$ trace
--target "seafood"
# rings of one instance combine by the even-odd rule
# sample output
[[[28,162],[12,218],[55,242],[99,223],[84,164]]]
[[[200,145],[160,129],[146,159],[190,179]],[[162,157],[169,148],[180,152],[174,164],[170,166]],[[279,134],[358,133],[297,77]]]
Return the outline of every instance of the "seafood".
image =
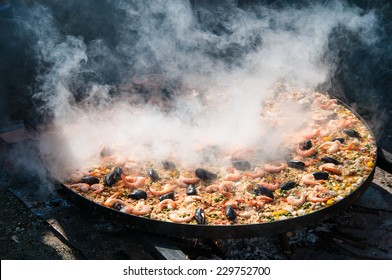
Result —
[[[292,168],[301,169],[302,169],[306,166],[304,162],[297,160],[293,159],[293,160],[288,161],[288,166]]]
[[[185,204],[189,204],[197,201],[203,201],[203,198],[200,196],[194,195],[190,195],[192,196],[187,196],[184,200]]]
[[[298,155],[300,155],[302,157],[309,157],[315,155],[317,151],[316,150],[314,147],[307,150],[302,150],[298,147],[296,151]]]
[[[293,181],[290,181],[286,182],[280,186],[280,189],[285,191],[295,188],[297,184]]]
[[[196,220],[198,224],[205,224],[207,223],[206,214],[205,216],[205,211],[203,209],[199,208],[197,208],[195,212],[195,220]]]
[[[168,193],[173,191],[174,189],[172,185],[170,184],[165,184],[161,190],[152,189],[154,188],[150,187],[149,189],[152,194],[156,196],[161,196]]]
[[[333,158],[326,156],[325,156],[321,158],[321,162],[322,161],[325,163],[331,163],[336,165],[340,165],[342,163],[337,160]]]
[[[170,193],[163,194],[163,195],[159,197],[159,201],[162,201],[166,199],[170,199],[174,200],[175,198],[174,192],[168,192]]]
[[[231,172],[227,175],[226,175],[224,179],[227,181],[235,181],[233,182],[241,180],[242,176],[240,172],[237,170],[233,168],[228,168],[228,172]]]
[[[265,164],[263,167],[264,170],[270,173],[278,173],[282,171],[287,168],[287,164],[285,163],[281,163],[281,164],[277,166],[269,164]]]
[[[299,145],[299,148],[302,150],[307,150],[311,149],[313,145],[311,140],[309,139],[305,141]]]
[[[326,163],[322,165],[319,168],[320,171],[328,171],[341,176],[342,172],[335,164],[331,163]]]
[[[177,179],[177,185],[180,187],[182,187],[185,188],[189,186],[187,185],[199,183],[200,179],[196,177],[192,178],[188,178],[181,176]]]
[[[251,163],[249,161],[238,159],[232,159],[232,165],[235,169],[243,171],[247,170],[251,168]]]
[[[219,186],[219,191],[222,192],[230,192],[234,189],[232,188],[233,186],[233,182],[231,181],[223,181]]]
[[[328,153],[335,153],[340,150],[339,149],[341,145],[341,142],[337,140],[333,142],[326,142],[319,146],[319,149],[326,150],[327,150]]]
[[[299,195],[295,194],[291,195],[286,198],[287,203],[293,206],[299,206],[305,203],[307,197],[306,194],[303,193],[298,196]]]
[[[80,181],[82,183],[86,183],[90,185],[97,184],[99,183],[99,179],[96,177],[89,175],[85,175],[87,176],[83,176]]]
[[[272,183],[268,182],[266,179],[262,179],[259,184],[259,185],[264,187],[270,190],[270,191],[274,191],[279,188],[280,184],[278,182]]]
[[[90,189],[93,190],[93,193],[98,194],[98,193],[102,193],[105,189],[104,185],[102,184],[96,183],[98,184],[94,184],[90,186]]]
[[[319,187],[314,190],[309,192],[307,198],[308,201],[315,202],[325,202],[329,200],[331,198],[329,194],[328,189]]]
[[[316,172],[312,173],[312,174],[314,178],[314,179],[319,180],[328,180],[329,176],[329,173],[325,172]]]
[[[90,185],[86,183],[78,183],[70,185],[70,188],[73,189],[80,190],[78,191],[84,192],[88,192],[90,188]]]
[[[206,187],[206,192],[209,193],[213,193],[218,191],[220,186],[219,184],[213,184]]]
[[[189,195],[197,195],[197,191],[195,187],[193,187],[195,186],[191,184],[189,185],[188,186],[186,190],[186,194]]]
[[[245,176],[249,177],[254,179],[263,177],[265,176],[265,172],[264,169],[260,168],[261,167],[256,167],[253,174],[248,172],[244,174],[246,175]]]
[[[267,188],[261,185],[258,185],[256,189],[255,188],[254,193],[258,196],[264,196],[268,197],[272,199],[274,199],[274,196],[272,192]]]
[[[229,206],[226,206],[225,210],[225,214],[228,219],[231,220],[235,220],[237,216],[236,212],[235,211],[232,206],[228,205]]]
[[[167,170],[172,170],[176,169],[176,165],[171,161],[167,160],[163,160],[161,163],[164,169]]]
[[[213,180],[217,178],[217,175],[211,172],[201,168],[197,168],[195,171],[195,175],[199,178],[204,181],[209,180]]]
[[[310,186],[318,185],[319,183],[316,179],[315,181],[313,174],[307,174],[303,176],[300,183],[302,185],[312,185]]]
[[[113,171],[108,174],[104,177],[104,184],[110,186],[111,186],[117,182],[117,181],[121,180],[121,175],[123,172],[121,168],[122,167],[116,166]]]
[[[352,129],[344,129],[343,132],[347,135],[351,137],[357,138],[361,138],[361,136],[356,130]]]
[[[147,197],[147,193],[143,190],[136,190],[134,191],[130,194],[127,196],[130,198],[138,200],[141,199],[146,199]]]
[[[153,182],[159,180],[159,176],[157,172],[151,167],[150,166],[146,168],[146,171],[148,175]]]
[[[166,207],[171,210],[176,208],[177,206],[177,204],[171,199],[165,199],[163,200],[159,203],[156,211],[159,213],[160,212]]]
[[[190,213],[184,212],[186,213],[181,213],[181,216],[178,211],[169,214],[169,218],[172,222],[179,223],[183,223],[190,222],[195,217],[195,213]]]
[[[123,181],[124,185],[124,187],[129,188],[136,189],[143,188],[145,184],[145,178],[141,176],[134,177],[130,176],[126,176],[123,174],[121,174],[121,177]]]

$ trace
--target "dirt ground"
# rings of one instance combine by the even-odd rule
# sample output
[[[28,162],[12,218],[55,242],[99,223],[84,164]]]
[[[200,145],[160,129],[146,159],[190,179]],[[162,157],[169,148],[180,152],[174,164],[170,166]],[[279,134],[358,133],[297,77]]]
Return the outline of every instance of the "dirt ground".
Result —
[[[66,240],[44,220],[33,214],[29,208],[10,191],[16,184],[22,184],[28,182],[29,178],[34,178],[29,175],[21,177],[16,173],[10,171],[7,161],[3,158],[0,166],[4,167],[0,171],[0,200],[2,203],[0,209],[0,256],[2,260],[81,260],[87,258],[82,252],[75,248]],[[392,189],[392,175],[377,168],[375,176],[375,180],[386,188],[390,193]]]

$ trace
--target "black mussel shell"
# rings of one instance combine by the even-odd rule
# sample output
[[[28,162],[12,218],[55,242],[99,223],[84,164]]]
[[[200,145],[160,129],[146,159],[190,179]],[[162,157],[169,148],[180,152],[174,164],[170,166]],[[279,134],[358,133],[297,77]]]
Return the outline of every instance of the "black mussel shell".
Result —
[[[107,174],[104,178],[104,184],[110,186],[116,183],[117,181],[121,179],[121,175],[123,171],[122,170],[121,168],[117,166],[113,171]]]
[[[303,142],[300,146],[301,149],[304,150],[308,150],[312,148],[312,142],[311,140],[307,140]]]
[[[243,171],[248,170],[252,167],[251,166],[250,162],[244,160],[238,159],[233,159],[232,161],[232,165],[235,169]]]
[[[351,129],[344,129],[343,132],[347,135],[351,137],[360,138],[361,138],[360,134],[355,130]]]
[[[254,190],[254,192],[257,196],[261,196],[261,195],[269,197],[273,199],[274,199],[274,196],[272,192],[267,188],[261,185],[259,185],[258,184],[257,189]]]
[[[325,172],[316,172],[312,173],[316,181],[317,180],[328,180],[329,176],[329,173]]]
[[[190,186],[189,184],[186,190],[186,194],[189,195],[197,195],[197,191],[194,185],[190,184]]]
[[[161,160],[161,163],[164,169],[167,170],[173,170],[177,167],[176,166],[172,161],[167,160],[163,160],[162,162]]]
[[[113,171],[117,176],[118,179],[121,179],[121,174],[123,173],[123,169],[122,171],[121,167],[117,166]]]
[[[121,204],[116,202],[116,203],[113,204],[113,208],[118,211],[120,211],[122,209],[122,205]]]
[[[170,192],[168,193],[163,195],[159,197],[159,200],[162,201],[166,199],[170,199],[174,200],[175,199],[174,192]]]
[[[305,163],[301,161],[297,160],[292,160],[288,161],[288,166],[292,168],[301,169],[303,169],[305,167]]]
[[[195,214],[195,218],[198,224],[206,224],[206,216],[204,210],[200,208],[197,208]]]
[[[195,171],[195,175],[202,180],[212,180],[217,178],[217,175],[211,172],[201,168],[197,168]]]
[[[338,137],[340,138],[335,138],[332,140],[331,141],[333,142],[337,140],[338,141],[343,144],[345,140],[344,138]]]
[[[157,181],[159,178],[159,176],[157,172],[151,167],[147,167],[146,171],[148,175],[152,181]]]
[[[104,147],[101,151],[100,156],[101,154],[101,157],[111,156],[114,152],[113,149],[112,149],[108,147]]]
[[[85,176],[83,176],[81,180],[81,183],[86,183],[90,185],[97,184],[99,183],[99,179],[93,176],[87,175]]]
[[[237,215],[234,209],[229,205],[227,207],[226,205],[225,213],[226,217],[230,220],[235,220],[237,216]]]
[[[325,163],[332,163],[338,165],[339,165],[342,163],[337,160],[333,158],[326,156],[325,156],[321,158],[321,162],[322,161]]]
[[[283,190],[287,190],[285,191],[292,189],[296,186],[296,183],[293,181],[288,181],[281,185],[280,189]]]
[[[137,200],[142,199],[146,199],[147,197],[147,193],[143,190],[137,190],[133,191],[130,195],[129,193],[128,198],[136,199]]]

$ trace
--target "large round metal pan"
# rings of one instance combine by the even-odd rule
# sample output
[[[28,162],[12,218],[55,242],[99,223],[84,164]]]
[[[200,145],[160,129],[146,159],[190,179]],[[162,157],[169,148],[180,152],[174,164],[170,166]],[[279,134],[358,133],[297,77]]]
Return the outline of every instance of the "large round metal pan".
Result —
[[[342,213],[366,191],[374,177],[375,167],[368,176],[356,190],[338,202],[330,206],[302,216],[267,223],[238,225],[209,225],[187,224],[181,224],[150,219],[123,213],[113,209],[102,206],[93,202],[71,190],[63,184],[60,184],[62,189],[68,198],[76,204],[92,213],[98,214],[137,230],[168,236],[188,238],[222,239],[237,238],[245,238],[278,234],[300,229],[312,224],[318,223],[334,216]],[[347,105],[341,102],[341,104],[353,112],[367,127],[370,133],[372,132],[369,127],[363,119]]]

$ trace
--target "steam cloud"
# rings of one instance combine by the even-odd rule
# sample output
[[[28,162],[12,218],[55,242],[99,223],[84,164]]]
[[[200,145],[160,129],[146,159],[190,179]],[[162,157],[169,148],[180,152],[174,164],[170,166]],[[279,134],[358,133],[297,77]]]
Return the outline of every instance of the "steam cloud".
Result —
[[[254,4],[239,6],[236,1],[212,3],[196,1],[109,1],[102,3],[104,12],[98,13],[96,1],[74,1],[60,4],[56,2],[51,6],[32,4],[25,8],[24,16],[34,33],[37,42],[35,47],[40,65],[38,80],[39,88],[33,97],[41,102],[40,111],[49,117],[52,126],[46,126],[40,138],[41,152],[55,170],[80,168],[97,158],[102,147],[119,148],[119,159],[158,160],[170,158],[193,166],[206,159],[200,151],[206,147],[219,147],[227,152],[249,147],[261,149],[267,156],[280,151],[284,131],[298,129],[307,117],[306,112],[299,111],[290,101],[277,117],[284,119],[285,126],[273,130],[260,120],[261,104],[272,95],[271,89],[278,80],[295,86],[313,88],[327,81],[336,66],[328,44],[331,34],[339,27],[356,34],[363,44],[373,44],[378,41],[374,31],[378,20],[373,12],[366,13],[341,2],[326,4],[310,4],[299,7],[291,6],[284,8]]]

